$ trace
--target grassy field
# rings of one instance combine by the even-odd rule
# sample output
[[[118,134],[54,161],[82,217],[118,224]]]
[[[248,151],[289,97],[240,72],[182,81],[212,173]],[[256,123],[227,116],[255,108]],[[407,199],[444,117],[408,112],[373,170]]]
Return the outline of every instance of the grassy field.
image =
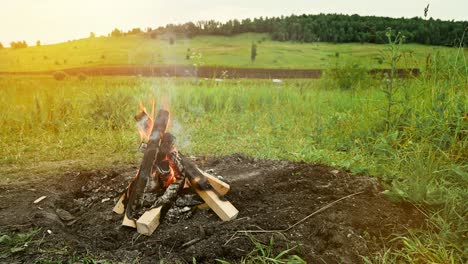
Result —
[[[215,36],[201,36],[190,39],[176,39],[172,46],[166,38],[154,39],[141,35],[132,35],[121,37],[102,37],[90,39],[82,39],[53,45],[35,46],[22,49],[0,49],[0,71],[30,71],[53,70],[76,67],[83,67],[99,65],[171,65],[175,64],[192,65],[216,65],[240,67],[279,68],[298,68],[321,69],[327,68],[337,53],[344,60],[363,65],[369,68],[389,68],[387,64],[379,62],[378,58],[385,45],[351,43],[347,44],[317,43],[309,44],[271,41],[267,34],[246,33],[231,37]],[[403,45],[403,54],[405,63],[399,66],[405,68],[425,66],[427,53],[444,53],[451,52],[451,48],[420,45],[414,44]],[[252,42],[257,42],[257,58],[253,64],[250,60],[250,50]],[[186,59],[187,54],[192,56],[191,60]]]
[[[444,55],[421,48],[421,52],[430,53],[431,62],[420,77],[407,79],[373,78],[361,72],[354,74],[355,69],[343,67],[343,75],[326,74],[321,80],[287,80],[280,84],[265,80],[226,80],[222,81],[195,79],[120,77],[97,77],[80,80],[72,76],[58,82],[50,76],[0,76],[0,182],[14,181],[24,177],[59,174],[66,170],[85,168],[102,168],[125,164],[136,164],[141,157],[136,151],[139,140],[132,117],[136,113],[139,100],[148,103],[153,96],[160,106],[168,107],[172,114],[172,130],[178,138],[178,145],[184,152],[195,155],[221,155],[238,152],[260,158],[315,162],[319,162],[350,170],[354,173],[378,176],[385,183],[387,198],[396,201],[405,200],[429,209],[428,230],[422,231],[412,230],[408,236],[396,236],[393,244],[400,245],[366,261],[380,263],[463,263],[466,258],[466,201],[468,181],[467,169],[468,127],[466,114],[468,110],[467,70],[462,51]],[[1,50],[0,55],[18,59],[17,68],[6,66],[11,70],[27,70],[42,69],[45,62],[67,59],[67,65],[51,64],[47,67],[81,66],[82,61],[93,60],[93,65],[104,54],[103,63],[107,60],[119,63],[144,63],[154,44],[160,55],[158,63],[176,63],[184,60],[184,54],[189,44],[178,39],[173,47],[160,41],[140,38],[139,49],[134,49],[136,36],[117,40],[100,38],[21,50]],[[270,60],[282,44],[288,55],[296,48],[312,56],[314,48],[342,47],[348,57],[361,50],[361,61],[372,63],[372,51],[376,54],[380,46],[353,44],[345,45],[276,43],[267,41],[260,44],[258,62],[273,68],[271,62],[260,61],[262,49],[271,44]],[[201,37],[190,40],[191,47],[205,47],[204,57],[207,64],[223,61],[226,51],[207,48],[225,46],[227,42],[224,37]],[[238,54],[225,60],[238,66],[252,66],[248,61],[242,65],[241,46],[247,54],[251,40],[233,39],[228,42]],[[309,64],[304,55],[295,55],[291,61],[277,64],[287,68],[302,65],[320,65],[320,56]],[[57,58],[42,59],[48,49]],[[400,67],[411,63],[411,57],[398,62]],[[335,48],[319,53],[334,57]],[[129,57],[127,50],[141,50]],[[38,64],[27,64],[35,56]],[[262,35],[247,35],[258,38]],[[180,54],[172,57],[167,54]]]

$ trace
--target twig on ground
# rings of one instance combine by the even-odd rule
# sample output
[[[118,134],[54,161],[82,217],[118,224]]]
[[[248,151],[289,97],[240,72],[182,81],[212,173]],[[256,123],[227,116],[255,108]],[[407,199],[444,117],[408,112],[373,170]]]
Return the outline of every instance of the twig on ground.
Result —
[[[204,239],[202,238],[197,238],[193,239],[185,243],[181,246],[183,248],[188,247],[199,242],[200,241]]]
[[[140,238],[141,234],[139,234],[135,237],[137,238],[132,239],[131,244],[132,247],[136,241]]]
[[[311,217],[333,206],[339,202],[341,201],[360,194],[364,193],[364,191],[354,193],[343,197],[328,204],[315,211],[292,225],[285,229],[271,230],[265,230],[259,227],[260,230],[239,230],[234,233],[225,243],[224,245],[226,245],[239,233],[249,234],[250,233],[276,233],[280,234],[284,236],[282,233],[290,231],[292,229],[298,225],[304,222]]]

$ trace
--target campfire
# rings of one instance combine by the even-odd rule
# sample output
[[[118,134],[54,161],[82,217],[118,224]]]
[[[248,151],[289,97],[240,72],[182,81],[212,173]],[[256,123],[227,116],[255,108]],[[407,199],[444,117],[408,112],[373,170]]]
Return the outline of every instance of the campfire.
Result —
[[[181,153],[175,146],[175,136],[166,131],[170,120],[170,113],[165,110],[159,110],[154,120],[154,109],[149,115],[144,107],[140,104],[141,112],[135,116],[139,133],[141,138],[140,151],[144,153],[139,170],[117,202],[113,210],[116,214],[124,214],[122,225],[138,229],[138,233],[150,236],[155,231],[162,219],[174,205],[178,197],[192,189],[204,202],[211,209],[224,221],[235,219],[239,211],[223,196],[229,191],[230,186],[216,177],[205,172],[198,168],[192,160]]]

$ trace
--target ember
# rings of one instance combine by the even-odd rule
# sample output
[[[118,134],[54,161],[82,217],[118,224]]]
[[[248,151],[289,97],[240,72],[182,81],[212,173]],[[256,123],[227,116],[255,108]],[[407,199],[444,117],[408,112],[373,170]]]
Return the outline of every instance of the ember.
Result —
[[[139,233],[146,235],[151,235],[157,227],[162,219],[171,209],[182,189],[190,188],[224,221],[228,221],[237,217],[238,211],[232,204],[223,197],[229,190],[229,185],[215,177],[202,171],[188,158],[178,151],[174,145],[176,137],[166,131],[169,123],[169,112],[165,110],[159,110],[155,120],[153,121],[153,112],[150,116],[144,107],[140,104],[140,113],[135,116],[141,140],[140,149],[144,154],[139,170],[115,206],[113,211],[119,214],[125,214],[122,225],[136,228]],[[148,207],[144,201],[153,200],[153,204]],[[191,211],[184,207],[181,212]],[[150,195],[152,199],[142,199]]]

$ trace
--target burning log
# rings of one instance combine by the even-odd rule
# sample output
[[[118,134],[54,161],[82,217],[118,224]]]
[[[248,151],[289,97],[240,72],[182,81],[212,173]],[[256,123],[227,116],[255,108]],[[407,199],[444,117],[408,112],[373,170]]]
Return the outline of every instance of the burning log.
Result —
[[[174,147],[175,137],[171,134],[166,132],[169,120],[169,112],[160,109],[154,122],[144,109],[136,118],[142,141],[147,140],[147,145],[141,144],[139,148],[144,150],[144,156],[137,174],[118,201],[113,210],[117,214],[125,214],[122,225],[136,228],[139,233],[149,236],[156,230],[161,220],[172,207],[181,191],[187,183],[223,221],[233,220],[237,215],[239,211],[228,201],[223,197],[230,189],[229,185],[215,177],[202,171],[189,159],[184,156]],[[150,209],[146,211],[135,221],[135,216],[140,209],[148,208],[152,202]],[[145,204],[141,201],[145,191]]]
[[[128,188],[127,194],[128,200],[126,200],[126,212],[125,210],[126,217],[132,219],[133,217],[133,213],[136,209],[137,204],[142,196],[148,180],[151,177],[153,164],[155,160],[158,153],[160,143],[162,135],[164,134],[168,124],[169,118],[169,112],[164,110],[159,110],[159,111],[152,129],[143,158],[140,168],[136,176]]]

